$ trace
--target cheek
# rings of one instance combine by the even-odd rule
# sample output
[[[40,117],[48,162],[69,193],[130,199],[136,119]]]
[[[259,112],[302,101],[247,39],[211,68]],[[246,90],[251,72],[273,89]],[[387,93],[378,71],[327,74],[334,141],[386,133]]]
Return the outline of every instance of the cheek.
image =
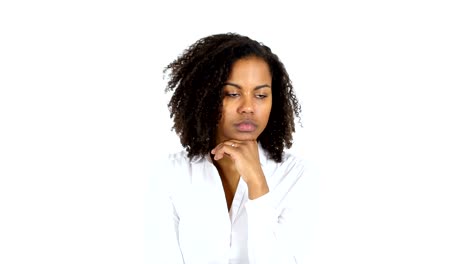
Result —
[[[232,104],[223,104],[223,106],[221,110],[221,119],[225,120],[229,120],[230,118],[236,111]]]
[[[222,112],[221,117],[218,122],[218,128],[221,129],[222,129],[226,121],[224,120],[226,120],[224,112],[223,114]]]
[[[265,105],[265,106],[262,110],[262,114],[268,121],[269,117],[269,116],[271,112],[272,106],[271,101],[269,104]]]
[[[218,127],[223,130],[227,123],[229,123],[230,119],[229,110],[225,108],[223,108],[221,112],[221,116],[219,121],[218,123]]]

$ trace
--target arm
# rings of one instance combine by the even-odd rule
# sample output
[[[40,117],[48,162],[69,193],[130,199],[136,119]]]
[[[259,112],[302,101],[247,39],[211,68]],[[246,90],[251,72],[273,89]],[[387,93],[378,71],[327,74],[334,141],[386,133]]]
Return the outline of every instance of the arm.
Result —
[[[258,148],[249,148],[245,142],[236,142],[233,147],[230,141],[214,148],[215,160],[226,154],[235,162],[242,177],[247,184],[249,191],[249,199],[246,205],[248,228],[248,246],[250,263],[262,264],[267,263],[272,264],[305,263],[304,256],[310,248],[311,238],[311,210],[310,206],[311,200],[311,195],[315,195],[312,191],[311,176],[302,163],[295,161],[279,170],[284,182],[268,187],[262,170],[258,160],[258,152],[253,152]]]
[[[310,227],[311,221],[306,220],[311,216],[310,212],[299,198],[305,199],[304,193],[299,193],[299,188],[295,189],[296,185],[291,190],[287,195],[280,209],[275,208],[275,198],[272,192],[256,199],[247,201],[246,207],[248,222],[248,239],[249,257],[250,263],[262,264],[265,263],[280,263],[284,264],[295,263],[309,263],[304,261],[304,256],[307,252],[303,249],[309,250],[311,237]],[[296,184],[301,184],[304,182],[300,180]]]
[[[166,263],[183,264],[184,262],[178,244],[178,216],[174,209],[170,196],[169,188],[170,183],[163,180],[162,175],[169,175],[165,169],[167,166],[163,161],[156,166],[157,172],[152,173],[148,181],[148,186],[145,199],[145,263]]]

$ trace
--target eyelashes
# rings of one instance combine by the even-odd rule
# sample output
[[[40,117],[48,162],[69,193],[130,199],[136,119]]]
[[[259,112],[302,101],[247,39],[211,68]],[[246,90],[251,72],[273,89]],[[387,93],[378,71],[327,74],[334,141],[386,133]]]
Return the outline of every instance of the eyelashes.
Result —
[[[239,93],[225,93],[225,97],[234,98],[239,97],[242,95]],[[258,99],[264,99],[268,97],[268,95],[264,94],[257,94],[254,96]]]

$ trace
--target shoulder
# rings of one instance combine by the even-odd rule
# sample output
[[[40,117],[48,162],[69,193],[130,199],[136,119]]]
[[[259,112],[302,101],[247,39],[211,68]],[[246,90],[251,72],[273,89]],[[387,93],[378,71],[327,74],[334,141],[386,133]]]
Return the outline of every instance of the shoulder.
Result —
[[[270,183],[271,184],[276,187],[289,188],[299,182],[304,183],[313,181],[317,179],[318,171],[313,161],[307,158],[302,157],[294,153],[287,151],[285,151],[283,155],[283,160],[278,163],[270,159],[267,162],[266,169]]]
[[[152,167],[152,180],[156,186],[160,187],[164,186],[165,192],[172,188],[181,179],[177,179],[183,175],[183,171],[186,171],[189,166],[190,161],[185,151],[181,151],[168,154],[161,154],[156,157],[153,162]]]
[[[272,160],[269,160],[268,173],[267,179],[272,195],[273,202],[277,208],[281,208],[293,206],[303,200],[310,200],[318,195],[318,189],[319,177],[317,167],[312,160],[290,152],[285,152],[283,158],[282,162],[276,163]]]
[[[293,152],[287,152],[284,157],[282,166],[289,172],[287,177],[295,177],[296,179],[295,185],[300,189],[302,189],[301,193],[317,194],[320,180],[320,169],[317,162],[312,158],[301,155],[296,154]]]
[[[318,173],[318,168],[314,160],[307,157],[301,156],[292,152],[286,151],[285,153],[284,151],[283,161],[279,165],[288,168],[294,168],[302,171],[309,174],[314,174]]]
[[[190,171],[193,163],[199,159],[195,158],[191,160],[188,156],[186,150],[175,152],[161,156],[157,162],[159,168],[158,171],[162,172],[161,174],[168,178],[173,178],[180,177],[185,174]]]
[[[292,168],[293,167],[304,168],[305,164],[305,160],[302,157],[298,156],[297,155],[290,152],[284,152],[283,156],[283,160],[279,163],[279,166],[288,167]]]
[[[293,153],[284,151],[283,158],[281,162],[275,162],[274,160],[268,159],[266,163],[268,169],[273,170],[276,174],[280,173],[286,176],[287,175],[290,177],[297,177],[297,178],[301,177],[303,173],[307,166],[307,161],[303,158]]]
[[[176,167],[180,166],[189,165],[191,161],[189,159],[186,151],[182,150],[182,151],[171,153],[166,157],[166,163],[167,161],[169,165]]]
[[[170,169],[170,170],[188,166],[194,162],[198,162],[201,158],[194,158],[191,160],[188,156],[186,151],[185,150],[181,150],[181,151],[174,152],[167,154],[162,154],[158,156],[155,160],[155,166],[161,169]]]
[[[190,183],[194,174],[199,171],[202,170],[206,162],[206,157],[195,157],[190,159],[186,151],[180,151],[168,154],[160,158],[157,163],[157,173],[156,177],[160,178],[160,180],[165,182],[171,186],[182,186]]]

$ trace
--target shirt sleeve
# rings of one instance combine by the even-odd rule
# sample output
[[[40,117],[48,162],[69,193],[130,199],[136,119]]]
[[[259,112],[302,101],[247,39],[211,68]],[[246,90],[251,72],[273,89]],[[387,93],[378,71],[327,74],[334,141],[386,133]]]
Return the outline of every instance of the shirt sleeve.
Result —
[[[284,199],[283,205],[275,208],[274,195],[272,191],[254,200],[248,200],[245,206],[248,220],[248,245],[249,263],[260,264],[276,264],[309,263],[307,253],[310,249],[311,243],[313,216],[317,214],[312,211],[311,200],[315,196],[312,191],[311,180],[312,175],[301,167],[287,173],[296,173],[296,175],[288,175],[291,177],[299,176],[299,178],[287,192]]]
[[[174,209],[170,195],[170,183],[162,179],[168,179],[166,165],[158,163],[157,174],[150,175],[148,182],[148,187],[146,191],[145,204],[145,263],[167,263],[182,264],[184,263],[178,242],[178,216]]]

